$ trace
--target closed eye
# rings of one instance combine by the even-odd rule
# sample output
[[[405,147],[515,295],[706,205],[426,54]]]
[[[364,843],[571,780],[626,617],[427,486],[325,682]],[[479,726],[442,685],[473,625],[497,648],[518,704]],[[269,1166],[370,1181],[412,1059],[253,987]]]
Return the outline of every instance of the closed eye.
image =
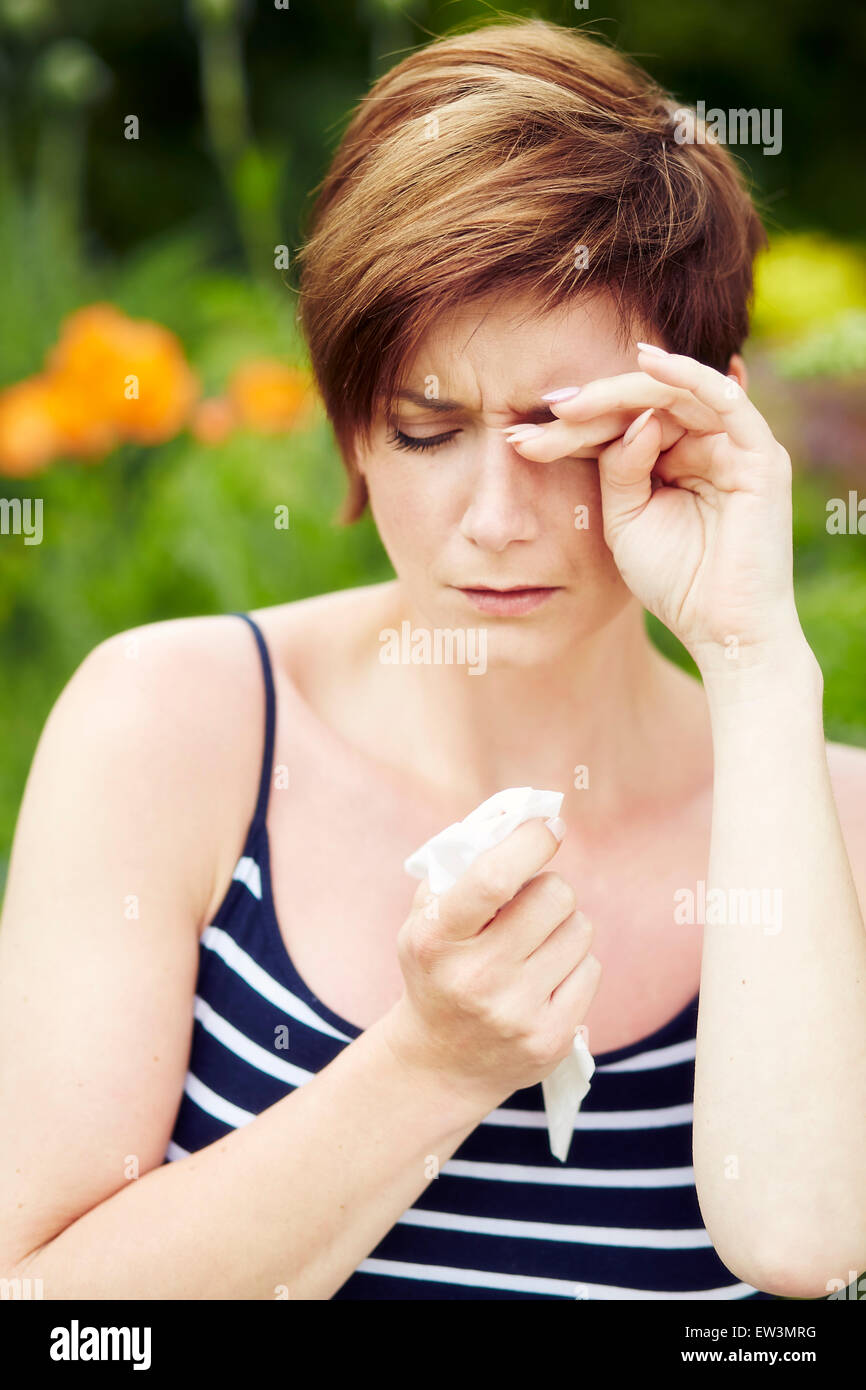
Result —
[[[387,442],[396,448],[414,452],[426,452],[440,448],[461,433],[461,429],[454,429],[437,435],[420,437],[409,435],[392,424],[390,433],[387,438]],[[557,419],[551,408],[547,407],[525,412],[521,418],[521,423],[551,423]]]
[[[388,437],[388,441],[394,448],[417,452],[424,452],[436,449],[447,443],[461,431],[456,429],[435,436],[421,437],[409,436],[394,426]]]

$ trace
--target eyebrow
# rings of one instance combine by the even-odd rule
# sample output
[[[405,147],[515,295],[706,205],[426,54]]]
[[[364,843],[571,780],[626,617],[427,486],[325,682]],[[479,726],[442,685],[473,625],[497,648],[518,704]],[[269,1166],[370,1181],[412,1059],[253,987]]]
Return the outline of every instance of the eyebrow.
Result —
[[[443,413],[448,413],[466,408],[460,402],[433,397],[429,398],[422,393],[407,387],[398,393],[398,399],[404,399],[420,407]]]
[[[398,392],[397,399],[406,400],[419,407],[443,414],[467,410],[466,406],[461,402],[433,397],[429,398],[422,393],[406,387]],[[552,417],[553,413],[548,405],[542,402],[513,413],[523,418],[535,417],[540,418]]]

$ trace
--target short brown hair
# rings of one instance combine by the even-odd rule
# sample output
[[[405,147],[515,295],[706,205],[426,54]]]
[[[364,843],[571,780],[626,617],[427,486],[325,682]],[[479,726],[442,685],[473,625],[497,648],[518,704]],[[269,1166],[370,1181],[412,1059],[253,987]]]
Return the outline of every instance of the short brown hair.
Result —
[[[610,289],[617,301],[624,333],[636,316],[672,348],[723,371],[747,335],[753,258],[766,236],[732,155],[717,143],[677,144],[673,138],[675,102],[635,64],[594,37],[544,21],[523,19],[474,28],[419,48],[377,81],[358,105],[318,192],[300,262],[300,317],[313,369],[351,481],[343,519],[352,521],[364,511],[367,490],[352,460],[357,439],[368,439],[380,402],[392,403],[407,364],[440,313],[494,291],[531,291],[542,308],[552,310],[580,291]],[[584,269],[574,251],[586,247]]]

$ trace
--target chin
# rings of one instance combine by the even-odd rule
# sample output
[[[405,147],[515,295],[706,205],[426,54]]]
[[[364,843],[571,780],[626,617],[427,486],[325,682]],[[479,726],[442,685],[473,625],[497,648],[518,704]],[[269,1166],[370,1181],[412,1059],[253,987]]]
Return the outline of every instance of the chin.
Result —
[[[439,625],[474,630],[476,650],[481,640],[485,651],[487,671],[528,670],[564,662],[574,654],[575,648],[607,625],[614,614],[608,611],[589,612],[573,598],[556,613],[516,618],[490,618],[480,614],[472,614],[462,622],[455,621],[453,611],[443,613]]]
[[[591,635],[596,628],[585,624],[560,621],[531,629],[518,624],[487,627],[487,666],[490,671],[518,670],[542,667],[563,661],[579,642]]]

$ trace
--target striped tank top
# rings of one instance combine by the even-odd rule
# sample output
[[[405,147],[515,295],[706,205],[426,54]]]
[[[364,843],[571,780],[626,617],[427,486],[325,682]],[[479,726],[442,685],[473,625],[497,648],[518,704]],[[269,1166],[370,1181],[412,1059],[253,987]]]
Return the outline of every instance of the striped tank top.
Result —
[[[516,1092],[482,1120],[377,1246],[332,1297],[336,1300],[419,1299],[636,1299],[737,1300],[773,1297],[737,1280],[717,1256],[700,1217],[691,1154],[697,997],[674,1018],[642,1041],[596,1056],[596,1070],[564,1165],[551,1155],[540,1084]],[[265,743],[257,804],[231,883],[215,916],[201,936],[190,1059],[181,1100],[165,1162],[177,1161],[244,1125],[325,1068],[362,1031],[327,1007],[300,978],[281,936],[272,896],[266,819],[274,751],[275,689],[266,642],[255,620],[239,612],[252,629],[264,669]],[[291,1062],[274,1042],[287,1026],[291,1036]]]

